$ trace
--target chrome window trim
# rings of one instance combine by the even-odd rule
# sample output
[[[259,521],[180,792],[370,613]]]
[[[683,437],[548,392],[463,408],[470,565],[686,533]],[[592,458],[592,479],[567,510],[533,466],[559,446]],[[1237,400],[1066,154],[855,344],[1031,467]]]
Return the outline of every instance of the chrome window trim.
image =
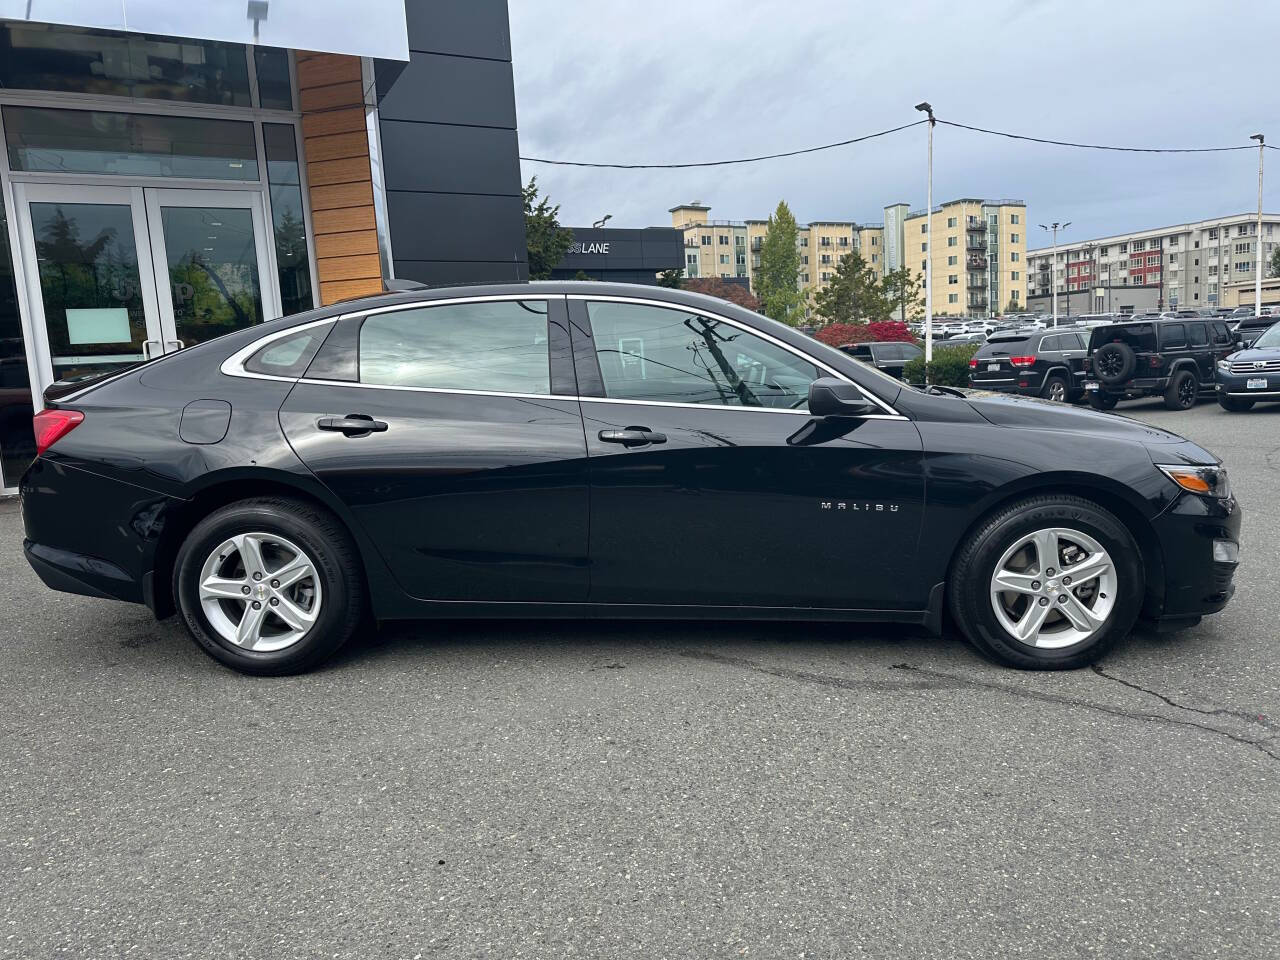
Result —
[[[226,358],[220,366],[220,372],[228,376],[279,381],[297,382],[299,378],[251,372],[244,369],[244,363],[253,355],[266,346],[285,337],[326,324],[336,324],[343,316],[330,316],[321,319],[289,327],[255,340]]]
[[[690,307],[669,301],[640,297],[611,295],[567,294],[565,299],[586,302],[612,302],[629,303],[677,310],[682,309],[720,321],[759,337],[814,365],[832,376],[853,384],[868,400],[880,407],[893,417],[905,419],[890,405],[864,387],[826,363],[783,341],[755,327],[714,312],[697,307]],[[633,401],[644,403],[650,402],[666,403],[662,401]],[[705,405],[693,404],[700,408]]]
[[[293,378],[245,371],[243,363],[261,348],[278,339],[322,324],[338,322],[352,316],[365,317],[402,310],[480,302],[568,299],[636,303],[678,310],[682,305],[668,301],[610,295],[599,296],[553,293],[467,295],[437,300],[420,300],[383,306],[332,316],[291,327],[254,341],[222,361],[220,370],[225,376],[293,382],[311,385],[477,396],[505,397],[534,400],[573,400],[585,402],[708,410],[721,410],[811,417],[807,410],[798,410],[716,404],[700,404],[653,400],[641,400],[573,395],[535,394],[450,388],[379,384],[309,378]],[[863,387],[825,363],[766,333],[748,325],[709,311],[694,309],[696,313],[721,321],[764,339],[813,364],[836,378],[852,383],[865,396],[887,413],[864,415],[855,419],[904,420],[909,419]]]

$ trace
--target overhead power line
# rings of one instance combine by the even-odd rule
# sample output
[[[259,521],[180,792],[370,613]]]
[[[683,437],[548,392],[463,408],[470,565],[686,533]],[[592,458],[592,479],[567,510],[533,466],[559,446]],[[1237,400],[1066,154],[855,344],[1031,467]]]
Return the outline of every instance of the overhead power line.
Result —
[[[1074,142],[1035,137],[994,130],[941,119],[937,119],[939,124],[989,135],[1037,143],[1076,148],[1121,152],[1150,153],[1205,153],[1224,152],[1257,149],[1254,145],[1245,144],[1236,146],[1171,148],[1138,147],[1109,145]]]
[[[519,157],[521,161],[563,166],[618,169],[679,169],[721,166],[750,163],[817,152],[846,146],[885,136],[927,123],[927,119],[914,122],[870,134],[823,145],[766,155],[725,160],[663,164],[612,163],[559,160],[533,157]]]
[[[521,161],[550,165],[591,168],[639,170],[682,169],[713,167],[752,163],[830,150],[883,137],[927,123],[926,118],[914,122],[869,134],[822,145],[758,156],[722,160],[659,164],[591,162],[520,156]],[[936,118],[936,123],[981,134],[1023,141],[1071,148],[1134,153],[1168,154],[1215,153],[1257,149],[1253,144],[1207,147],[1140,147],[1087,143],[1036,137],[1002,131]],[[1265,144],[1266,149],[1280,149],[1277,145]]]

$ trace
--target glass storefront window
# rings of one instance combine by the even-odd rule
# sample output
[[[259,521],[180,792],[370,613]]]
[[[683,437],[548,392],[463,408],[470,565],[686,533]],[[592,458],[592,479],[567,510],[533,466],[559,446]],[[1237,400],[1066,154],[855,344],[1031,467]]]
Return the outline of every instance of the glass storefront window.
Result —
[[[260,107],[267,109],[293,110],[293,104],[290,64],[287,51],[279,48],[258,46],[254,48],[255,66],[259,95]]]
[[[5,88],[120,96],[230,106],[250,106],[250,86],[244,45],[207,40],[171,38],[39,24],[11,23],[0,27],[0,82]]]
[[[16,286],[5,212],[0,203],[0,487],[14,487],[34,456],[35,450],[32,422],[33,408],[23,329],[19,311]]]
[[[282,310],[285,316],[313,308],[314,304],[309,267],[307,240],[294,127],[290,125],[266,123],[263,127],[276,255],[278,267]]]
[[[252,123],[244,121],[109,112],[5,106],[3,110],[8,152],[12,170],[26,171],[177,177],[242,181],[256,181],[259,177]]]

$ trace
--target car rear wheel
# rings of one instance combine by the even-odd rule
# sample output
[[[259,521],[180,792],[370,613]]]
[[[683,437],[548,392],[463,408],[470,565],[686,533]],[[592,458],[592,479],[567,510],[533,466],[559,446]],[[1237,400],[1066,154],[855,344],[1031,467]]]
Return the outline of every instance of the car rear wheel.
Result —
[[[240,501],[218,509],[195,526],[180,548],[175,564],[174,591],[184,623],[200,648],[223,663],[248,674],[273,675],[301,672],[314,667],[333,655],[354,633],[364,609],[364,586],[357,551],[345,529],[331,515],[305,502],[284,498],[262,498]]]
[[[1094,408],[1098,410],[1111,410],[1116,406],[1118,399],[1115,395],[1107,394],[1100,391],[1091,391],[1088,396],[1089,404]]]
[[[1068,398],[1068,386],[1066,380],[1060,376],[1055,375],[1048,377],[1041,391],[1041,396],[1047,399],[1058,402],[1066,402]]]
[[[1236,398],[1223,394],[1218,396],[1218,404],[1225,410],[1232,412],[1246,412],[1252,409],[1255,405],[1255,401],[1247,399]]]
[[[1171,410],[1183,410],[1192,408],[1198,399],[1199,385],[1197,378],[1191,371],[1184,369],[1175,372],[1166,388],[1164,395],[1164,405]]]
[[[1096,661],[1132,628],[1141,607],[1145,586],[1138,548],[1126,527],[1114,515],[1085,499],[1068,495],[1030,497],[1007,506],[985,521],[963,545],[955,561],[948,587],[951,612],[964,634],[981,653],[1005,665],[1025,669],[1074,669]]]

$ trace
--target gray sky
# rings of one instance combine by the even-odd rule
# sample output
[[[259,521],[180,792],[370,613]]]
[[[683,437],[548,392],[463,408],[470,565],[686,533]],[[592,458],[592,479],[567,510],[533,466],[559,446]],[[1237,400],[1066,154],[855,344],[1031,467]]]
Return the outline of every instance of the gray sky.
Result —
[[[939,117],[1033,136],[1135,146],[1212,146],[1242,143],[1259,130],[1280,147],[1280,2],[1273,0],[1118,2],[1107,0],[977,0],[971,3],[790,3],[761,0],[660,2],[609,0],[512,0],[510,10],[521,155],[609,162],[682,162],[754,155],[831,142],[911,122],[914,103],[929,99]],[[1025,199],[1031,223],[1072,220],[1068,240],[1257,209],[1256,151],[1201,155],[1118,154],[1045,146],[990,137],[941,126],[935,132],[935,203],[962,196]],[[611,226],[667,225],[674,204],[700,199],[717,219],[764,218],[785,198],[800,221],[827,219],[880,222],[885,203],[925,204],[925,127],[858,145],[806,156],[733,167],[678,171],[588,170],[521,164],[562,208],[560,222],[581,227],[611,212]],[[1280,212],[1280,151],[1268,151],[1267,212]],[[1045,244],[1033,225],[1029,246]]]

